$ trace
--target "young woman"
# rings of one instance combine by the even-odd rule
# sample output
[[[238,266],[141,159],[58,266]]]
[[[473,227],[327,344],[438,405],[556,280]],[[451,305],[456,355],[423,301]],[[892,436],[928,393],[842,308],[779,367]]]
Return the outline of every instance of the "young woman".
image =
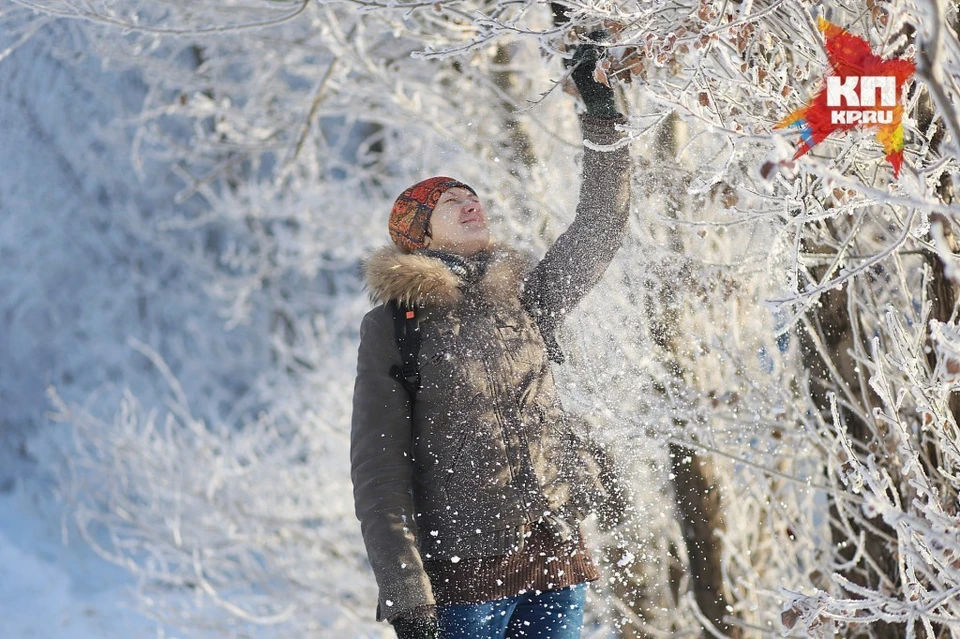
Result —
[[[486,211],[474,188],[450,178],[437,176],[410,187],[396,200],[388,225],[394,245],[378,251],[364,263],[366,282],[378,305],[363,318],[353,410],[351,457],[355,503],[368,556],[379,586],[378,619],[391,621],[400,639],[537,637],[555,639],[580,637],[586,583],[599,577],[582,538],[579,523],[604,494],[592,465],[584,463],[576,422],[561,409],[549,362],[563,360],[554,333],[564,317],[599,280],[621,244],[628,216],[630,160],[617,125],[625,120],[614,108],[612,91],[591,79],[598,51],[591,45],[582,45],[574,58],[583,60],[572,74],[588,110],[580,119],[586,140],[580,200],[575,219],[538,264],[511,248],[492,242]],[[404,352],[396,337],[408,328],[419,336],[415,366],[404,369]]]

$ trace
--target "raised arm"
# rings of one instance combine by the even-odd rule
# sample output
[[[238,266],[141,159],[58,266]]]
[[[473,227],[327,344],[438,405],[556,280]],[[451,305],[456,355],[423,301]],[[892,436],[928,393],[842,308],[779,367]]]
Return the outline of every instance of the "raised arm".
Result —
[[[631,162],[622,134],[616,130],[616,125],[625,121],[624,117],[606,118],[582,115],[581,122],[585,144],[582,181],[575,220],[558,239],[526,279],[522,300],[525,307],[537,321],[555,361],[563,361],[555,340],[555,331],[562,320],[600,279],[622,243],[629,214]],[[597,146],[617,145],[609,149],[598,150]]]
[[[391,333],[376,317],[388,318],[381,306],[367,314],[362,323],[358,360],[358,370],[354,392],[351,440],[351,474],[353,483],[355,506],[368,556],[379,587],[378,620],[386,619],[390,621],[419,607],[436,604],[416,543],[416,528],[412,496],[411,425],[411,407],[408,392],[389,372],[393,365],[401,365],[401,355]]]

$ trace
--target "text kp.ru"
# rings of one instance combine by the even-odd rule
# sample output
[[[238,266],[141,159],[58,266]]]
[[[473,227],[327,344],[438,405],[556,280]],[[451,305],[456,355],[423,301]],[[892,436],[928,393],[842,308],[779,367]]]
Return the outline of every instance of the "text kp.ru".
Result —
[[[830,75],[827,79],[827,106],[831,108],[831,124],[890,124],[893,120],[893,109],[896,104],[896,79],[892,76],[848,76],[844,78]],[[879,108],[873,109],[863,107],[876,107],[878,90],[880,98]]]

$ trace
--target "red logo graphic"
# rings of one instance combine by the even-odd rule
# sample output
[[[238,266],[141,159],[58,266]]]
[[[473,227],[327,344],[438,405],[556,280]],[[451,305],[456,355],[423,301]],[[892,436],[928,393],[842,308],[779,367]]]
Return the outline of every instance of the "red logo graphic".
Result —
[[[818,25],[825,38],[826,49],[830,65],[823,87],[807,105],[793,112],[777,124],[774,128],[792,127],[799,129],[801,137],[794,159],[799,158],[834,132],[846,131],[857,126],[877,128],[876,135],[897,177],[902,164],[904,141],[902,122],[903,107],[901,101],[904,87],[915,72],[915,64],[912,60],[898,58],[884,60],[872,52],[867,41],[850,33],[838,26],[820,18]]]

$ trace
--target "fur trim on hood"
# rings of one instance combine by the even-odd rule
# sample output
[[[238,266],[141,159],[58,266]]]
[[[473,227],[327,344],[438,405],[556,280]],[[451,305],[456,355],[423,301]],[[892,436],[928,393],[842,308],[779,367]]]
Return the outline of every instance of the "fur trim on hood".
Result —
[[[377,250],[364,261],[362,268],[367,288],[374,302],[385,303],[395,301],[411,306],[419,305],[443,307],[455,306],[462,299],[461,279],[438,258],[403,251],[395,246],[387,246]],[[521,281],[532,265],[532,259],[515,249],[502,246],[494,246],[489,264],[479,283],[482,291],[488,299],[495,302],[518,298]]]

